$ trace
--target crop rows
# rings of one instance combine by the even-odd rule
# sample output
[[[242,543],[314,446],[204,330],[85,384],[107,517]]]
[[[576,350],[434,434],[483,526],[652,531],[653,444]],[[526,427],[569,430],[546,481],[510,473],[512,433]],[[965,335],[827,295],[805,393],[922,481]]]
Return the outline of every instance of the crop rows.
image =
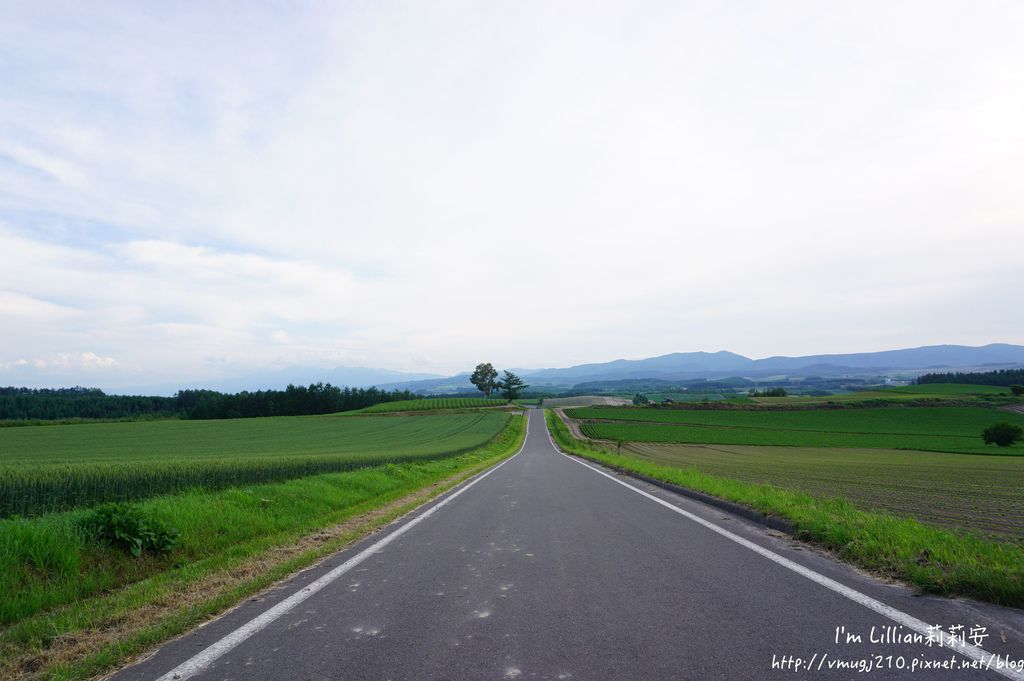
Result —
[[[0,517],[39,514],[111,501],[131,500],[193,488],[214,489],[282,480],[384,464],[445,457],[479,447],[496,436],[509,419],[505,413],[478,413],[388,418],[288,417],[206,422],[172,421],[145,423],[118,423],[2,429],[0,433]]]
[[[365,409],[360,413],[377,413],[456,409],[503,406],[505,402],[501,400],[495,400],[484,398],[427,398],[414,400],[405,400],[381,403]]]
[[[970,453],[1024,454],[1024,445],[1001,449],[983,443],[979,434],[984,428],[999,420],[1024,424],[1024,416],[982,407],[890,407],[834,410],[769,411],[603,408],[572,409],[567,412],[571,417],[586,420],[581,428],[588,437],[610,440],[704,444],[767,445],[907,449]]]
[[[883,450],[824,449],[801,447],[700,446],[636,443],[622,447],[624,452],[661,464],[685,468],[692,467],[704,473],[755,483],[766,483],[781,488],[801,490],[819,497],[843,497],[863,508],[913,516],[925,522],[968,529],[1024,541],[1024,459],[1015,457],[981,457],[969,455]]]

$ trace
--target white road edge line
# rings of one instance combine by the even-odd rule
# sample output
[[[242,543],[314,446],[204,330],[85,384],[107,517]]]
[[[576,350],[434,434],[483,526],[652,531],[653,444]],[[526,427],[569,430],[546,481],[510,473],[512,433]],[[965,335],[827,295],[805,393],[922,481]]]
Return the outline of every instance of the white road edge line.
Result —
[[[633,491],[782,566],[891,620],[925,636],[940,633],[935,629],[931,629],[927,623],[780,555],[713,523],[640,489],[561,450],[553,440],[545,419],[545,429],[552,447],[568,459]],[[983,649],[957,640],[955,645],[945,644],[946,648],[953,650],[978,663],[981,669],[986,669],[985,665],[991,663],[991,670],[1015,681],[1024,681],[1024,673],[1008,667],[995,667],[995,660],[1003,659]]]
[[[417,517],[411,520],[332,570],[248,622],[158,678],[157,681],[183,681],[202,671],[219,658],[328,585],[395,540],[522,452],[526,445],[529,435],[529,415],[527,411],[526,430],[522,446],[516,453],[467,481],[463,481],[457,489]]]

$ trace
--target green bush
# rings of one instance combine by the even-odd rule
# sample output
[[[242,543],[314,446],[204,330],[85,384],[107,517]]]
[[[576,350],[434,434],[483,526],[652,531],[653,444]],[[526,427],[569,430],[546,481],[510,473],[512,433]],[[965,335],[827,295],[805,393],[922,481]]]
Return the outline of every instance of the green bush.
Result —
[[[98,543],[121,549],[137,557],[146,551],[156,554],[166,553],[172,550],[177,542],[180,533],[176,528],[171,527],[148,511],[124,503],[109,503],[97,507],[81,520],[80,526],[88,537]]]
[[[1005,422],[1001,422],[988,427],[983,431],[982,436],[986,444],[995,444],[1000,447],[1010,446],[1024,437],[1024,429],[1017,425]]]

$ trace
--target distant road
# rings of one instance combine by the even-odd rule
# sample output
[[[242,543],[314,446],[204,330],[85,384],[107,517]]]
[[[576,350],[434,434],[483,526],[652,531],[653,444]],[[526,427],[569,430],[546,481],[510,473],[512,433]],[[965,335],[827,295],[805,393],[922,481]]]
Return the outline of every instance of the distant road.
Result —
[[[937,645],[871,642],[869,636],[913,635],[907,621],[985,629],[981,648],[969,646],[984,664],[984,652],[1024,659],[1024,612],[946,599],[914,596],[907,588],[880,583],[795,542],[722,511],[562,455],[549,443],[542,412],[533,410],[526,444],[518,455],[404,519],[209,624],[163,647],[153,657],[116,675],[114,679],[220,679],[270,681],[544,679],[606,680],[659,679],[1024,679],[1024,673],[958,669],[969,658]],[[869,673],[828,669],[834,661],[851,662],[883,666]],[[949,663],[957,669],[896,670],[926,661]],[[835,643],[837,628],[863,638],[862,643]]]

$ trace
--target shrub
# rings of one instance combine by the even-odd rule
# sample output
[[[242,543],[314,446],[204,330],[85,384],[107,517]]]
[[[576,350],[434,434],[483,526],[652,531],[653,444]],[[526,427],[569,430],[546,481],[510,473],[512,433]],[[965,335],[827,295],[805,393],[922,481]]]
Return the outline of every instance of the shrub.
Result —
[[[1010,386],[1013,395],[1018,396],[1024,395],[1024,385],[1019,385],[1015,384]]]
[[[137,507],[121,503],[109,503],[97,507],[81,520],[80,525],[88,537],[98,543],[121,549],[137,557],[146,551],[156,554],[168,552],[174,548],[180,533],[152,514]]]
[[[1001,422],[992,425],[985,429],[982,434],[983,439],[986,444],[995,444],[1000,447],[1010,446],[1024,437],[1024,429],[1017,425],[1005,422]]]

